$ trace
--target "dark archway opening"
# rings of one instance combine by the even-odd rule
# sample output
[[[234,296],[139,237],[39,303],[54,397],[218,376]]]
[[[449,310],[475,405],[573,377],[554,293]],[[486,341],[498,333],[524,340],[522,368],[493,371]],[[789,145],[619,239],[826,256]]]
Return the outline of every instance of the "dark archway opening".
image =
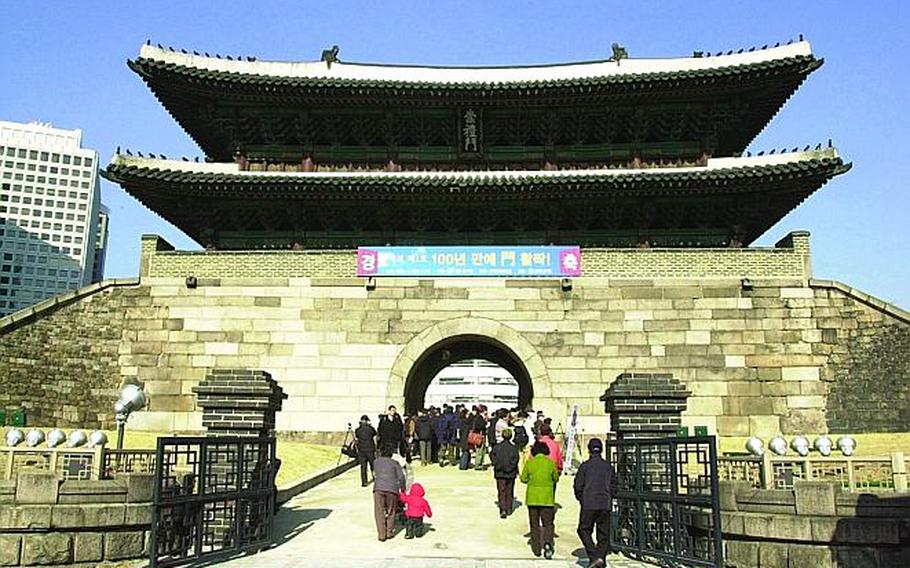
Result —
[[[533,387],[527,370],[518,356],[509,348],[497,340],[488,337],[469,335],[462,335],[445,339],[435,344],[424,352],[411,368],[405,383],[405,412],[413,413],[424,407],[426,391],[439,371],[457,362],[474,359],[484,359],[500,366],[509,372],[518,384],[518,407],[525,409],[530,408],[533,398]]]

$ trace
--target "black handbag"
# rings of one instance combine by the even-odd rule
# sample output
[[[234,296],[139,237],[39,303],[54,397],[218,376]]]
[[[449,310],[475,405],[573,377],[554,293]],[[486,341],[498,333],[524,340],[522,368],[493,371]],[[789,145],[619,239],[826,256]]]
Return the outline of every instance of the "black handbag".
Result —
[[[353,441],[346,444],[343,444],[341,448],[341,453],[346,456],[352,458],[356,458],[358,454],[356,446],[356,443]]]

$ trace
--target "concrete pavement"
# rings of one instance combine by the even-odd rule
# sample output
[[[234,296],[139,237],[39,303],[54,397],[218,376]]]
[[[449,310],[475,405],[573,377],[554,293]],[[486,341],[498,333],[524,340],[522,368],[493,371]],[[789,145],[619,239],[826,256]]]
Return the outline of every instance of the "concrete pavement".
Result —
[[[557,494],[559,508],[556,517],[556,553],[553,561],[535,560],[527,543],[528,525],[526,508],[522,504],[525,487],[519,482],[516,487],[516,509],[508,519],[499,519],[496,503],[496,490],[491,471],[459,471],[454,467],[422,466],[414,465],[414,477],[427,489],[427,498],[434,512],[433,518],[427,520],[429,531],[421,539],[405,540],[403,532],[384,542],[379,542],[373,518],[372,486],[360,487],[358,469],[352,470],[309,491],[287,503],[277,514],[275,520],[276,546],[260,553],[217,564],[229,568],[291,567],[316,568],[340,566],[364,568],[507,568],[587,566],[587,562],[575,531],[579,507],[572,494],[572,477],[565,477],[559,482]],[[652,565],[617,557],[611,558],[611,565],[620,568],[651,568]]]

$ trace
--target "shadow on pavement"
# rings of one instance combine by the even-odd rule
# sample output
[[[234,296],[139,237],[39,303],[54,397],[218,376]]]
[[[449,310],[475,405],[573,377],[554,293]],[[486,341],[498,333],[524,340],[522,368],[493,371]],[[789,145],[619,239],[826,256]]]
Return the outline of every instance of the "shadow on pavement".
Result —
[[[316,509],[292,509],[282,508],[278,512],[274,519],[272,544],[269,548],[279,546],[291,540],[315,524],[315,522],[326,518],[332,513],[331,509],[320,508]]]

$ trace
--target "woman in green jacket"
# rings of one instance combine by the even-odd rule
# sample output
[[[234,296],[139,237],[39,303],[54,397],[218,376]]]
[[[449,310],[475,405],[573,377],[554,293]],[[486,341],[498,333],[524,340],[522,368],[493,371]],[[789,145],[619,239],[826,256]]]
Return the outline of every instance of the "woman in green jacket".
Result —
[[[542,554],[548,559],[552,559],[554,552],[555,488],[559,478],[559,474],[554,462],[548,458],[549,448],[543,442],[536,442],[531,449],[532,458],[527,461],[520,475],[520,481],[528,485],[527,489],[525,503],[528,509],[532,552],[538,557]]]

